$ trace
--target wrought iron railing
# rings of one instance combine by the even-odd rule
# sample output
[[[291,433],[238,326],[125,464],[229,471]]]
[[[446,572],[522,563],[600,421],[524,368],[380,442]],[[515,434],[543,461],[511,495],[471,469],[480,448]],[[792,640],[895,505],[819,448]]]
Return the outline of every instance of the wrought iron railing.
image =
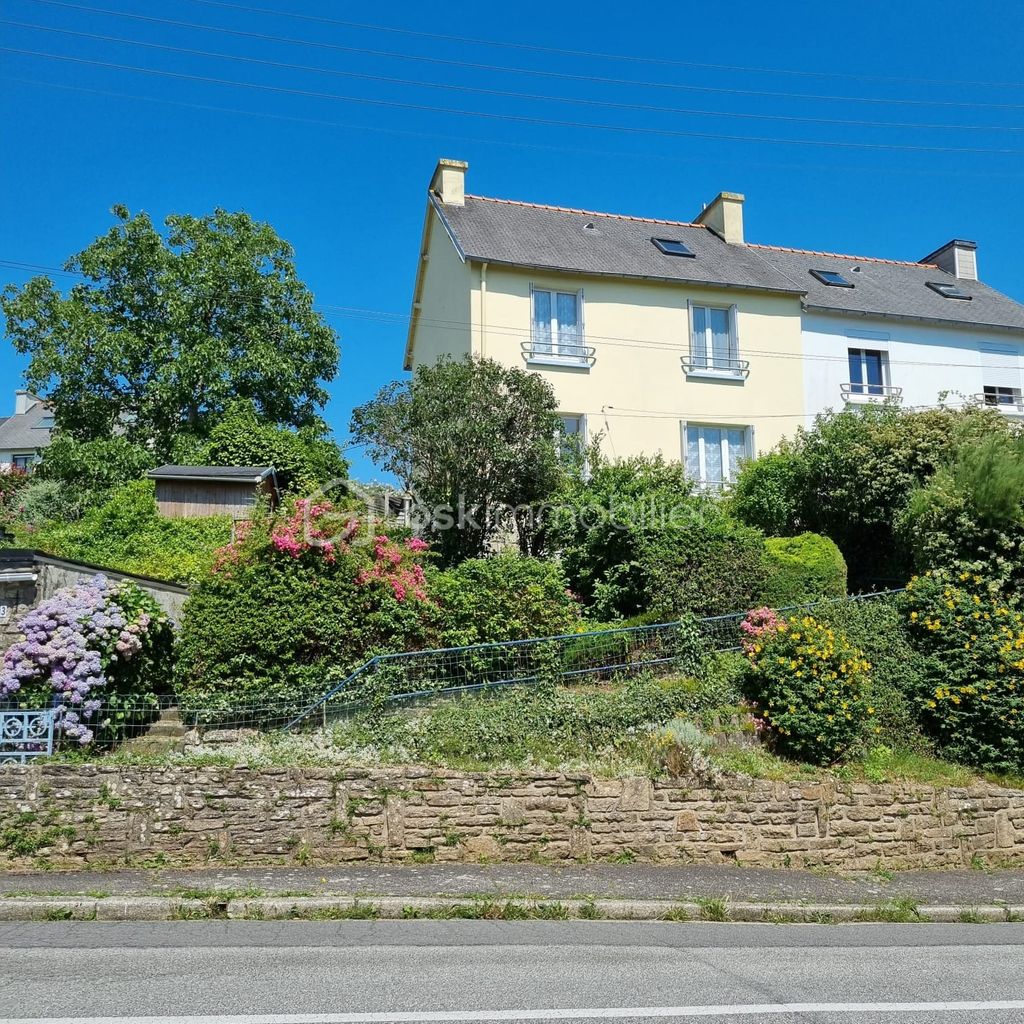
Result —
[[[745,378],[749,375],[750,365],[748,360],[717,357],[690,353],[681,357],[681,363],[684,371],[687,375],[704,374],[729,378]]]
[[[902,401],[902,387],[888,385],[847,382],[840,385],[841,392],[843,400],[848,402],[867,401],[874,399],[897,401]]]
[[[556,365],[581,366],[591,366],[595,361],[595,348],[579,342],[571,343],[554,339],[533,339],[522,342],[521,347],[525,360],[529,363],[546,363]]]
[[[974,399],[987,407],[992,407],[1007,413],[1024,413],[1024,400],[1021,396],[999,395],[980,393],[973,395]]]

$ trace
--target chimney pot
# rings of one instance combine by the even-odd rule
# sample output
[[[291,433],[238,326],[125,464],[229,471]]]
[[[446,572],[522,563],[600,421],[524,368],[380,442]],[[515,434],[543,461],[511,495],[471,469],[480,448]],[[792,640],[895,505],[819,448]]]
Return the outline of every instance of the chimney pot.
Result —
[[[954,239],[919,261],[920,263],[933,264],[958,278],[965,280],[979,280],[977,266],[977,244],[973,241]]]
[[[695,222],[705,225],[725,241],[732,244],[744,244],[743,219],[743,206],[745,199],[744,195],[732,192],[722,192],[709,204],[705,205]]]
[[[442,158],[438,162],[431,181],[430,190],[438,195],[441,202],[446,205],[461,206],[465,205],[465,178],[468,167],[468,163],[464,161]]]

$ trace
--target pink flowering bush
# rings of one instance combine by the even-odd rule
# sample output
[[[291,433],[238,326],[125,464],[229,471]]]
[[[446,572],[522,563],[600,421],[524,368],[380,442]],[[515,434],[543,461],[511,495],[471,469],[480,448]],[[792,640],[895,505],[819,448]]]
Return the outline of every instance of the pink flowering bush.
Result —
[[[144,724],[159,704],[159,694],[169,691],[171,629],[166,616],[150,597],[129,581],[113,582],[100,574],[87,583],[65,588],[27,613],[17,625],[25,637],[8,647],[0,666],[0,703],[28,708],[57,707],[60,733],[83,747],[97,740],[112,741],[126,723]]]

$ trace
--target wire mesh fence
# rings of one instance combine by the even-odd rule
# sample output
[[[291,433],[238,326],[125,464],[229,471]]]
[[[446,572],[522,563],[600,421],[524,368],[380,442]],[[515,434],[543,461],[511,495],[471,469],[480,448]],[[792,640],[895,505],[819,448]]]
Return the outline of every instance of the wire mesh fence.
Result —
[[[112,700],[93,708],[87,716],[81,708],[70,708],[89,729],[89,742],[109,747],[163,732],[168,735],[195,730],[202,734],[214,730],[260,730],[314,728],[363,709],[379,708],[508,687],[537,685],[547,682],[563,685],[596,685],[645,673],[661,675],[692,671],[700,653],[740,650],[745,612],[701,619],[609,629],[549,637],[378,655],[341,677],[325,680],[325,690],[319,695],[269,697],[261,702],[239,703],[227,695],[217,702],[186,693],[153,695],[146,700]],[[887,599],[901,591],[893,590],[776,609],[784,615],[807,610],[819,614],[837,602]],[[66,748],[75,743],[61,735],[61,710],[56,715],[55,743]]]

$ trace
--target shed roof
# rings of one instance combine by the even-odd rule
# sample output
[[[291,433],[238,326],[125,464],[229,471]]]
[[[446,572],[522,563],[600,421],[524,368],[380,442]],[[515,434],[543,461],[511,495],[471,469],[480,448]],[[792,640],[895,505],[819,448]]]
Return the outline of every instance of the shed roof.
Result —
[[[172,465],[168,464],[159,467],[149,472],[148,477],[157,480],[187,480],[213,482],[258,483],[274,474],[274,467],[255,467],[251,466],[239,467],[193,466]]]

